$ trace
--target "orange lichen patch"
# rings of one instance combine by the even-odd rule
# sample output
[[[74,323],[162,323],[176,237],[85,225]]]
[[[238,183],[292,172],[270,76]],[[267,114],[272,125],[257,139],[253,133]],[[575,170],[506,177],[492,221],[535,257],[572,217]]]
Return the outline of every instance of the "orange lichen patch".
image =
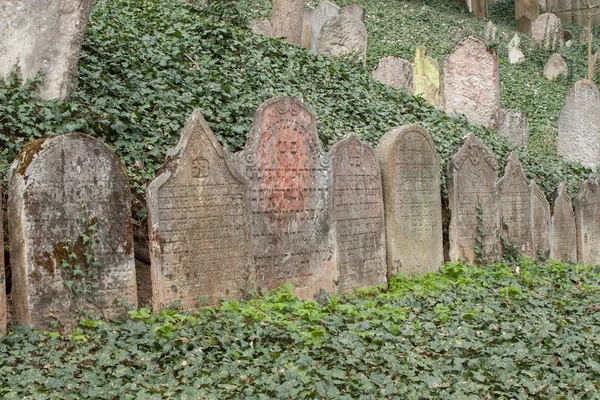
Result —
[[[22,150],[19,156],[19,167],[16,172],[24,176],[29,166],[35,157],[42,148],[43,143],[48,139],[44,138],[35,141],[25,146]]]

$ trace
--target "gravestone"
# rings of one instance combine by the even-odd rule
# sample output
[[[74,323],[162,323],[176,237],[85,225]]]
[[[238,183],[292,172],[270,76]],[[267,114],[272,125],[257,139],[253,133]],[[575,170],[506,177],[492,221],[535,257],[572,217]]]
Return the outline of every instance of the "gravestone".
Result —
[[[509,43],[508,47],[509,53],[509,62],[512,64],[517,64],[522,62],[526,59],[524,55],[520,49],[520,39],[517,33],[515,34]]]
[[[505,137],[516,147],[526,147],[528,142],[529,132],[529,123],[527,117],[519,111],[507,109],[500,109],[499,118],[499,134]]]
[[[365,64],[366,60],[367,40],[367,32],[364,23],[345,13],[340,13],[335,17],[326,22],[321,29],[317,41],[317,54],[327,56],[334,58],[350,57]]]
[[[498,168],[496,159],[479,138],[470,133],[462,142],[460,147],[455,151],[448,162],[447,171],[449,206],[451,213],[451,219],[449,227],[450,257],[451,261],[465,260],[471,264],[477,261],[487,263],[497,259],[500,245],[499,235],[500,219],[498,194],[496,185]],[[480,246],[476,240],[481,240]]]
[[[311,49],[312,43],[311,44],[312,38],[312,34],[311,23],[313,10],[309,9],[303,9],[303,28],[301,42],[301,47],[305,49]]]
[[[417,47],[415,56],[412,62],[414,95],[420,95],[429,103],[433,105],[441,105],[443,100],[442,91],[442,75],[439,67],[436,61],[430,57],[426,55],[426,49],[423,47]]]
[[[408,125],[388,131],[381,139],[377,151],[382,171],[386,225],[388,277],[399,273],[408,274],[420,274],[436,270],[443,262],[442,223],[441,208],[439,158],[433,141],[425,130],[415,125]]]
[[[549,58],[549,59],[545,65],[543,71],[544,75],[547,79],[552,80],[562,74],[566,78],[568,75],[568,66],[566,62],[562,56],[557,53],[553,53]]]
[[[560,46],[563,41],[563,30],[560,19],[554,15],[549,13],[545,13],[538,16],[531,25],[531,33],[533,41],[537,46],[549,49],[554,49]]]
[[[299,46],[302,40],[303,24],[303,2],[284,0],[272,0],[271,20],[271,35],[274,37],[280,37],[285,39],[288,43]]]
[[[407,94],[411,95],[413,92],[413,76],[412,67],[409,61],[400,57],[388,56],[380,60],[372,73],[373,77],[379,81],[388,85],[396,89],[406,89]]]
[[[220,298],[239,299],[245,290],[254,289],[246,285],[251,262],[250,217],[246,181],[234,168],[227,153],[221,146],[207,124],[199,110],[195,110],[186,124],[177,146],[168,152],[163,172],[147,188],[147,200],[152,270],[153,308],[160,309],[178,301],[184,310],[196,309],[203,304],[198,299],[199,295],[215,305]]]
[[[508,161],[504,175],[498,182],[498,191],[500,200],[500,204],[502,233],[505,238],[505,244],[511,247],[515,245],[520,253],[532,257],[535,255],[533,250],[532,237],[531,208],[531,198],[530,189],[521,165],[514,152],[508,156]],[[504,251],[508,250],[505,246]]]
[[[486,44],[488,44],[497,40],[498,27],[490,20],[486,23],[483,34],[483,39]]]
[[[4,224],[0,223],[0,243],[2,246],[2,251],[0,251],[0,336],[6,333],[7,325],[7,311],[6,292],[5,275],[4,252],[4,248],[3,225]],[[1,185],[0,186],[0,221],[4,220],[3,219],[3,208],[2,204],[3,200]]]
[[[79,53],[91,10],[92,0],[57,0],[51,1],[32,0],[28,1],[3,1],[0,9],[0,77],[7,77],[16,65],[24,80],[30,80],[40,73],[44,73],[44,79],[39,88],[39,94],[44,99],[65,98],[73,88],[76,77]]]
[[[443,73],[444,99],[446,112],[450,114],[455,113],[465,115],[470,123],[496,128],[500,106],[500,94],[498,64],[497,54],[492,50],[479,38],[470,36],[458,42],[451,54],[445,60]]]
[[[363,8],[357,5],[352,5],[344,8],[344,12],[349,15],[359,20],[364,23],[365,21],[366,14],[366,10]]]
[[[551,13],[559,19],[562,24],[566,25],[574,23],[573,19],[574,15],[573,10],[573,6],[572,2],[577,0],[547,0],[546,12]],[[587,23],[582,24],[586,25]]]
[[[590,177],[581,184],[578,195],[575,200],[575,210],[577,234],[577,245],[578,263],[583,264],[596,264],[600,263],[600,190],[599,186],[600,182],[597,178]]]
[[[249,181],[249,193],[252,213],[251,222],[253,233],[253,254],[257,277],[258,288],[274,289],[288,282],[292,283],[298,296],[308,298],[323,289],[331,293],[334,291],[334,282],[338,279],[337,262],[335,258],[331,184],[332,185],[331,158],[322,151],[316,129],[316,119],[312,110],[302,102],[292,97],[277,97],[262,104],[255,114],[251,131],[248,136],[245,149],[235,155],[239,170]]]
[[[130,190],[125,169],[118,158],[101,141],[79,133],[72,133],[36,141],[26,146],[12,164],[8,176],[8,207],[11,256],[13,310],[17,323],[39,329],[48,329],[53,321],[66,329],[77,324],[77,311],[92,310],[104,318],[112,318],[126,310],[114,301],[124,299],[136,307],[137,300],[132,227],[130,211]]]
[[[600,161],[600,93],[594,82],[587,80],[579,80],[571,89],[559,116],[557,146],[557,151],[566,161],[579,162],[588,167],[595,167]]]
[[[531,35],[531,25],[534,20],[539,16],[539,0],[515,0],[515,18],[517,22],[518,30],[519,32],[527,35]]]
[[[577,262],[577,248],[575,215],[572,206],[571,199],[566,190],[564,183],[560,183],[554,195],[553,204],[553,212],[551,220],[552,227],[551,252],[550,258],[562,262]]]
[[[340,14],[341,9],[336,5],[326,0],[319,3],[319,5],[312,10],[310,25],[311,27],[311,49],[314,54],[317,54],[318,47],[317,46],[319,36],[323,25],[335,17]]]
[[[386,282],[387,269],[385,247],[385,231],[381,176],[375,153],[372,148],[352,135],[336,143],[331,150],[333,166],[333,191],[337,257],[340,286],[343,292],[348,292],[358,288],[378,285]]]
[[[485,21],[488,17],[488,10],[487,6],[488,0],[471,0],[471,6],[473,14],[477,17]]]
[[[549,204],[543,192],[538,187],[535,181],[531,180],[530,184],[531,196],[531,218],[533,253],[538,259],[548,259],[550,256],[550,252],[551,220]]]

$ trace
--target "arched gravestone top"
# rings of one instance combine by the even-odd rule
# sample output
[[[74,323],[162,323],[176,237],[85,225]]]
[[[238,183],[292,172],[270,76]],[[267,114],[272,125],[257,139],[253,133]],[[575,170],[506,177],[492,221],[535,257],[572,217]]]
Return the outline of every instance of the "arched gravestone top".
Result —
[[[583,182],[580,187],[579,192],[575,200],[575,209],[577,233],[577,246],[578,262],[581,264],[600,264],[600,181],[596,178],[590,177]]]
[[[337,255],[340,286],[343,292],[349,292],[354,289],[386,283],[387,268],[385,258],[385,235],[384,212],[380,169],[374,151],[370,145],[359,140],[352,134],[333,145],[331,150],[333,167],[333,192]]]
[[[499,254],[499,204],[496,184],[498,165],[493,153],[471,132],[462,142],[460,146],[450,158],[447,168],[449,203],[451,214],[451,219],[449,228],[450,246],[450,257],[453,262],[463,259],[470,263],[474,263],[479,258],[486,262],[496,261]],[[477,236],[481,238],[483,244],[479,250],[476,241]],[[481,229],[486,233],[482,238]],[[477,251],[481,252],[477,258]],[[482,223],[478,222],[481,216]]]
[[[53,320],[67,328],[76,325],[77,310],[92,310],[107,318],[111,318],[126,310],[114,304],[115,300],[125,299],[132,305],[137,305],[137,295],[130,210],[130,190],[125,170],[119,159],[102,142],[83,134],[74,133],[39,140],[26,146],[11,166],[9,173],[9,196],[8,203],[14,314],[17,323],[45,330]]]
[[[419,274],[437,270],[443,262],[442,221],[441,208],[439,158],[434,144],[427,132],[421,126],[409,125],[390,130],[382,137],[377,148],[377,152],[382,171],[386,224],[388,275],[392,276],[399,273],[410,274]]]
[[[498,188],[500,199],[501,220],[502,228],[501,230],[506,240],[506,244],[510,246],[517,246],[520,253],[532,257],[534,256],[532,240],[531,213],[531,197],[530,188],[520,162],[514,152],[509,155],[504,175],[498,182]]]
[[[577,248],[575,215],[573,209],[571,199],[566,190],[564,183],[561,182],[554,194],[553,204],[552,225],[551,258],[557,261],[566,262],[577,262]]]
[[[277,97],[262,104],[255,113],[251,131],[248,136],[245,148],[236,154],[236,163],[239,170],[249,181],[249,192],[252,215],[253,241],[253,254],[256,267],[258,289],[273,289],[288,282],[293,283],[297,296],[309,298],[322,289],[332,293],[335,289],[334,282],[338,279],[337,260],[335,260],[331,183],[331,157],[322,151],[317,132],[315,115],[307,105],[292,97]]]
[[[533,251],[536,258],[545,260],[550,257],[551,220],[550,207],[548,202],[543,192],[538,187],[535,181],[531,180],[530,182],[531,194],[531,208],[532,206],[531,218]]]
[[[413,92],[413,74],[412,67],[409,61],[400,57],[388,56],[381,59],[375,68],[372,72],[372,76],[379,81],[398,90],[405,89],[410,96]]]
[[[563,28],[560,19],[555,15],[548,13],[542,13],[531,23],[531,35],[534,42],[537,46],[553,49],[559,47],[563,42]]]
[[[432,58],[426,55],[426,47],[417,47],[416,49],[415,56],[412,62],[413,72],[413,77],[414,95],[422,95],[427,102],[434,105],[440,105],[443,103],[442,88],[442,76],[440,68],[437,62]]]
[[[0,336],[6,333],[7,325],[7,305],[6,301],[5,278],[4,251],[0,251]],[[0,221],[3,221],[3,206],[2,208],[3,198],[0,184]],[[0,244],[4,245],[3,224],[0,222]]]
[[[203,305],[198,296],[208,299],[211,304],[216,304],[220,298],[236,299],[241,297],[244,291],[254,289],[248,286],[252,250],[251,245],[249,207],[247,196],[247,182],[235,169],[228,154],[222,148],[199,110],[195,110],[186,123],[177,146],[168,151],[163,171],[148,187],[147,193],[152,269],[153,305],[157,310],[178,301],[184,309],[193,309]]]
[[[443,93],[446,113],[464,114],[470,123],[481,125],[492,128],[497,126],[500,106],[500,93],[498,63],[498,56],[481,38],[470,36],[458,42],[449,56],[445,59],[443,74]]]

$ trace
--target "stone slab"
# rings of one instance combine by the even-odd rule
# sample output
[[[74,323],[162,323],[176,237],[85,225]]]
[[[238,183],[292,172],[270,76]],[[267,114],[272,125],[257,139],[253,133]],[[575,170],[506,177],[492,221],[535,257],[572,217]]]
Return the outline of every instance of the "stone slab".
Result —
[[[554,15],[549,13],[543,13],[535,19],[531,26],[531,33],[533,41],[537,46],[549,49],[554,49],[560,46],[563,42],[563,30],[560,19]]]
[[[392,56],[388,56],[381,59],[375,68],[372,72],[372,76],[379,81],[389,86],[400,90],[405,89],[408,95],[412,95],[413,91],[413,73],[411,64],[408,60],[398,57]]]
[[[498,133],[506,138],[516,147],[526,147],[528,142],[529,134],[529,125],[528,118],[522,113],[516,110],[504,109],[500,109],[499,118],[499,128]]]
[[[305,49],[311,49],[312,45],[312,32],[311,23],[313,10],[309,9],[303,9],[303,27],[301,41],[301,47]]]
[[[545,260],[549,258],[551,249],[550,243],[551,233],[551,223],[550,206],[543,192],[538,187],[535,181],[531,180],[530,184],[531,202],[531,218],[533,253],[537,259]]]
[[[477,258],[484,263],[492,262],[498,259],[500,248],[499,230],[500,226],[500,209],[496,183],[498,166],[495,157],[483,143],[480,139],[471,133],[462,141],[461,145],[453,154],[448,162],[447,173],[449,204],[451,219],[449,227],[450,257],[451,261],[465,260],[469,263],[474,264]],[[481,240],[481,247],[476,240],[479,236]],[[481,251],[478,258],[477,251]]]
[[[386,283],[387,269],[386,261],[384,211],[382,191],[381,174],[375,153],[371,146],[352,135],[338,142],[332,147],[334,212],[336,235],[336,248],[341,292],[350,292],[356,289]]]
[[[544,75],[547,79],[552,80],[556,78],[562,74],[565,78],[568,77],[568,66],[566,62],[562,56],[558,53],[553,53],[549,58],[547,62],[544,67],[543,71]]]
[[[335,237],[332,207],[332,178],[331,157],[322,151],[317,132],[315,115],[307,105],[292,97],[278,97],[263,103],[255,113],[251,131],[248,136],[244,150],[236,154],[236,164],[242,175],[249,179],[249,192],[252,216],[253,253],[259,289],[274,289],[288,282],[293,284],[297,295],[303,298],[310,298],[322,289],[332,293],[339,276],[334,248]]]
[[[204,304],[197,298],[202,297],[214,305],[221,299],[238,299],[255,288],[247,286],[252,265],[251,255],[252,251],[249,206],[247,195],[247,182],[235,169],[227,152],[222,148],[199,110],[195,110],[186,123],[177,146],[168,152],[163,172],[147,187],[148,218],[150,237],[153,308],[160,309],[178,301],[182,308],[188,310],[197,308]]]
[[[363,22],[345,13],[341,13],[336,16],[325,23],[322,27],[317,40],[317,54],[327,56],[336,59],[346,57],[351,58],[364,64],[366,62],[367,40],[367,31]]]
[[[322,28],[327,22],[335,17],[340,14],[341,8],[334,4],[326,0],[319,3],[319,5],[312,10],[310,25],[311,27],[311,49],[314,54],[317,54],[317,45],[319,36]]]
[[[508,46],[509,54],[509,62],[512,64],[517,64],[522,62],[526,59],[520,48],[520,39],[517,33],[515,33]]]
[[[415,125],[408,125],[388,131],[381,139],[377,151],[382,171],[386,224],[388,275],[392,276],[399,273],[408,274],[420,274],[437,270],[443,261],[442,225],[440,183],[440,161],[434,144],[426,131]]]
[[[551,253],[550,258],[562,262],[577,262],[577,248],[575,215],[573,209],[571,199],[566,190],[564,183],[560,183],[554,195],[553,204],[553,212],[551,220],[552,224],[551,249]]]
[[[515,18],[518,22],[517,24],[519,32],[524,34],[531,35],[531,25],[534,20],[539,16],[539,0],[515,0]]]
[[[590,177],[583,182],[580,187],[579,192],[575,200],[575,210],[577,234],[577,245],[578,263],[583,264],[600,264],[600,181],[596,178]]]
[[[136,281],[133,246],[133,235],[130,211],[130,190],[125,169],[119,159],[101,142],[84,134],[72,133],[40,140],[27,145],[11,166],[8,178],[8,209],[11,253],[12,291],[14,314],[17,323],[39,329],[48,329],[53,321],[67,329],[77,324],[77,311],[90,310],[104,318],[112,318],[126,310],[113,302],[124,299],[133,306],[137,305]]]
[[[413,72],[413,79],[414,95],[420,95],[429,103],[433,105],[441,105],[443,101],[442,90],[442,75],[439,66],[435,60],[426,55],[426,48],[417,46],[415,56],[412,62]]]
[[[471,0],[471,6],[473,14],[477,17],[483,20],[487,20],[488,16],[488,8],[487,6],[488,0]]]
[[[7,324],[7,312],[6,291],[5,274],[4,251],[3,223],[0,223],[0,243],[2,246],[0,253],[0,336],[6,334]],[[3,199],[2,190],[0,184],[0,221],[3,221]]]

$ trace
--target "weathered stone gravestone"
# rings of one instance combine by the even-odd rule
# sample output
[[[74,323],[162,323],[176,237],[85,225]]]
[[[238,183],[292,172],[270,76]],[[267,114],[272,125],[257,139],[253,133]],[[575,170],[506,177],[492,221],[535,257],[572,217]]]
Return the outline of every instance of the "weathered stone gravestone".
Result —
[[[76,78],[79,53],[92,5],[92,0],[66,0],[44,1],[33,0],[29,1],[3,1],[0,8],[0,77],[7,77],[17,65],[20,73],[24,79],[29,80],[42,72],[45,76],[39,90],[40,96],[44,99],[65,98],[72,89]]]
[[[312,45],[312,34],[311,23],[313,10],[309,9],[303,9],[303,27],[301,41],[301,47],[305,49],[311,49]]]
[[[498,62],[497,54],[492,50],[479,38],[470,36],[458,42],[453,51],[445,60],[443,74],[443,93],[446,112],[450,114],[455,113],[465,115],[470,123],[496,128],[500,106],[500,96]]]
[[[561,24],[565,24],[565,25],[574,23],[573,18],[573,7],[572,0],[547,0],[545,8],[547,12],[551,13],[560,20]]]
[[[385,248],[385,231],[381,176],[375,153],[372,148],[352,135],[335,144],[332,148],[333,176],[333,191],[337,257],[340,286],[343,292],[349,292],[356,288],[378,285],[386,282],[387,270]]]
[[[345,13],[341,13],[327,22],[322,27],[317,40],[317,54],[327,56],[334,58],[349,57],[362,62],[364,64],[366,60],[367,40],[367,32],[364,23],[359,20]]]
[[[594,82],[587,80],[579,80],[571,89],[559,116],[557,146],[557,151],[566,161],[579,162],[588,167],[596,167],[600,161],[600,93]]]
[[[399,57],[390,56],[382,58],[375,68],[372,73],[373,77],[379,81],[388,85],[396,89],[405,89],[408,95],[413,94],[413,74],[412,67],[409,61]]]
[[[442,75],[437,62],[430,57],[426,55],[426,49],[423,47],[417,47],[415,57],[412,62],[413,72],[413,80],[414,94],[423,96],[423,97],[429,104],[438,105],[442,104],[443,99],[442,92]]]
[[[252,129],[248,136],[245,149],[235,155],[240,172],[249,180],[249,192],[252,213],[253,255],[257,275],[256,280],[259,289],[273,289],[287,282],[293,283],[297,296],[308,298],[323,289],[331,293],[334,289],[334,283],[338,278],[337,262],[335,258],[331,184],[332,186],[331,158],[322,151],[317,134],[315,115],[302,101],[289,97],[278,97],[263,103],[255,114]]]
[[[562,74],[566,78],[568,75],[568,66],[566,62],[562,56],[557,53],[553,53],[550,57],[544,67],[543,71],[544,75],[547,79],[552,80]]]
[[[4,253],[3,248],[0,252],[0,336],[6,333],[7,323],[7,304],[6,299],[5,278],[5,274]],[[2,193],[1,186],[0,189],[0,221],[3,221],[2,202],[3,198]],[[0,223],[0,244],[4,245],[3,229],[3,225],[4,224]]]
[[[298,1],[278,0],[272,0],[272,6],[271,17],[270,21],[271,25],[271,35],[274,37],[281,37],[291,44],[296,45],[301,45],[303,26],[303,3]]]
[[[471,0],[471,6],[473,14],[477,17],[484,20],[487,20],[488,16],[488,11],[487,6],[488,0]]]
[[[483,39],[486,44],[488,44],[493,41],[497,40],[498,27],[490,20],[486,23],[486,25],[483,32]]]
[[[508,47],[509,53],[509,62],[512,64],[517,64],[522,62],[526,59],[524,55],[520,49],[520,39],[517,33],[515,34],[509,43]]]
[[[531,34],[531,25],[534,20],[539,16],[539,0],[515,0],[515,18],[517,22],[518,30],[521,33],[529,35]]]
[[[531,198],[530,189],[521,165],[515,154],[511,153],[508,158],[508,162],[506,167],[504,176],[498,181],[498,191],[500,200],[501,222],[502,227],[501,231],[504,238],[503,248],[505,252],[510,251],[514,248],[519,253],[533,257],[534,255],[532,240],[532,233]]]
[[[563,43],[563,29],[559,18],[552,14],[545,13],[538,16],[531,25],[531,32],[533,41],[537,46],[554,49]]]
[[[531,180],[530,184],[531,196],[531,218],[533,253],[538,259],[548,259],[550,256],[550,252],[551,220],[549,204],[543,192],[538,187],[535,181]]]
[[[187,310],[201,307],[200,295],[214,305],[222,298],[236,299],[241,297],[244,290],[254,289],[247,285],[251,263],[250,216],[246,181],[235,169],[201,114],[197,109],[191,116],[183,130],[178,145],[168,152],[164,170],[148,187],[147,193],[152,269],[153,307],[160,309],[178,301]]]
[[[365,22],[366,14],[366,10],[363,8],[357,5],[352,5],[344,8],[344,12],[349,15],[359,20],[364,23]]]
[[[41,329],[48,328],[53,321],[66,328],[75,326],[78,310],[92,310],[107,318],[114,317],[125,310],[114,301],[124,299],[136,307],[137,300],[132,228],[130,212],[130,191],[125,170],[119,159],[100,141],[79,133],[74,133],[35,141],[26,147],[11,166],[8,179],[9,194],[8,205],[11,258],[13,309],[17,323]]]
[[[499,134],[505,137],[516,147],[526,147],[528,142],[529,132],[529,123],[527,117],[519,111],[507,109],[500,109],[499,118]]]
[[[381,139],[377,151],[382,171],[386,225],[388,275],[392,276],[398,273],[411,274],[419,274],[438,269],[443,262],[442,223],[441,208],[439,158],[433,141],[425,130],[415,125],[408,125],[388,131]]]
[[[450,251],[450,257],[451,261],[465,260],[470,263],[479,262],[490,262],[496,260],[499,254],[500,243],[499,236],[499,224],[500,218],[498,194],[496,185],[498,168],[496,159],[479,138],[471,133],[463,141],[460,147],[450,158],[447,168],[447,175],[449,202],[451,217],[449,229]]]
[[[556,261],[567,262],[573,262],[577,261],[577,248],[575,215],[573,209],[571,200],[566,190],[564,183],[560,183],[554,195],[553,206],[553,212],[551,220],[552,225],[551,253],[550,257]]]
[[[338,6],[326,0],[321,2],[320,2],[318,6],[312,10],[310,23],[311,29],[311,49],[314,54],[318,54],[318,40],[322,27],[329,21],[340,14],[341,10]]]
[[[581,184],[578,195],[575,200],[575,210],[577,234],[576,238],[577,244],[578,263],[583,264],[596,264],[600,263],[600,190],[599,186],[600,182],[597,178],[588,178]]]

